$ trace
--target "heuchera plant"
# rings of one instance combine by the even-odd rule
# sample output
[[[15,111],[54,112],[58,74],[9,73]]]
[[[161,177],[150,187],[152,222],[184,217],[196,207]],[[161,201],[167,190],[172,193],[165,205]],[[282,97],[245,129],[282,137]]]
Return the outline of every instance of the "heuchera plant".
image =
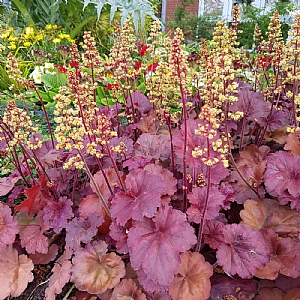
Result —
[[[91,33],[85,32],[82,54],[73,43],[66,72],[67,81],[54,97],[56,129],[51,128],[45,107],[34,82],[23,78],[15,58],[8,54],[7,68],[14,85],[15,98],[22,98],[24,88],[36,91],[49,126],[50,139],[45,140],[32,123],[27,111],[17,107],[14,101],[9,102],[5,113],[0,119],[0,154],[14,167],[0,183],[0,249],[0,299],[20,296],[39,275],[35,268],[46,264],[49,268],[44,277],[45,299],[55,299],[64,289],[65,299],[134,299],[138,300],[151,299],[275,299],[280,293],[282,299],[294,299],[299,293],[300,259],[300,219],[299,98],[299,59],[300,15],[296,16],[291,39],[285,44],[282,39],[278,13],[271,20],[267,40],[262,40],[256,28],[256,54],[252,56],[240,49],[236,41],[238,30],[238,8],[234,7],[231,29],[221,21],[216,26],[213,40],[208,43],[202,39],[196,53],[186,53],[182,44],[183,34],[178,28],[172,38],[162,35],[159,24],[155,21],[146,44],[136,41],[130,21],[116,28],[115,43],[106,62],[99,56]]]

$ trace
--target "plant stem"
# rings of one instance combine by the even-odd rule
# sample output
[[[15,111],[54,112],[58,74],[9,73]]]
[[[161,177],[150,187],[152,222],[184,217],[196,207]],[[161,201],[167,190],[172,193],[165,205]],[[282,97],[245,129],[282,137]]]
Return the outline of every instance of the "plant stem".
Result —
[[[83,156],[82,155],[78,149],[78,153],[82,160],[83,161],[86,173],[90,179],[90,180],[94,187],[97,195],[98,195],[100,201],[102,206],[106,212],[109,217],[111,218],[111,215],[108,207],[105,200],[104,199],[93,177]]]
[[[187,154],[187,137],[188,133],[187,122],[186,95],[186,93],[184,90],[180,73],[180,66],[178,60],[177,62],[177,75],[179,80],[180,90],[182,99],[183,109],[182,107],[183,117],[184,132],[183,151],[183,193],[184,213],[187,209],[188,204],[187,197],[187,191],[188,193],[187,187],[188,189],[187,182],[187,164],[186,160]]]
[[[204,223],[208,205],[208,201],[210,192],[211,178],[211,166],[207,166],[207,187],[205,200],[204,207],[201,220],[199,227],[198,237],[197,239],[196,252],[200,252],[202,244],[203,232]]]
[[[235,170],[236,170],[240,177],[249,188],[256,194],[258,198],[261,198],[259,194],[248,182],[238,168],[234,160],[234,158],[231,152],[230,139],[229,140],[228,123],[228,103],[229,102],[225,103],[225,131],[227,140],[228,150],[228,154],[230,158],[230,160]]]
[[[53,133],[51,127],[50,120],[49,122],[49,117],[43,102],[42,98],[39,93],[37,88],[34,85],[34,89],[37,95],[42,106],[43,111],[46,119],[47,124],[51,139],[53,149],[55,149],[55,146]]]

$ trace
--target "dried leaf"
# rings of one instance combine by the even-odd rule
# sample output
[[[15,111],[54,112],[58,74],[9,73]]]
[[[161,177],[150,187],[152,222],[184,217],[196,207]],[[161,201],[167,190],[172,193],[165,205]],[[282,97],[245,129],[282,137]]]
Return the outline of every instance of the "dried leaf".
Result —
[[[114,288],[119,283],[121,278],[125,275],[125,266],[121,258],[114,253],[110,253],[106,254],[107,250],[107,244],[103,241],[96,242],[92,242],[92,244],[88,244],[86,248],[82,248],[76,251],[73,260],[72,275],[71,280],[79,290],[86,291],[92,294],[99,294],[104,292],[108,289]]]
[[[192,300],[206,300],[209,296],[211,287],[209,278],[213,275],[213,268],[209,263],[205,261],[204,257],[199,253],[193,253],[188,251],[180,254],[181,262],[178,272],[169,287],[169,293],[173,300],[189,299]]]

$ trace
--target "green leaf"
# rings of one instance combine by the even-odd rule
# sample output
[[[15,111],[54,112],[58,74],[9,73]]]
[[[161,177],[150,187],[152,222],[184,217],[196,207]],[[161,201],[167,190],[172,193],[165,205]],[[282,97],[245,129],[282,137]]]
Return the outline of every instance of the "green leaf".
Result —
[[[91,22],[97,18],[94,16],[90,16],[90,17],[86,19],[79,24],[70,32],[70,36],[72,39],[83,29],[85,25],[89,24]]]
[[[104,90],[102,86],[98,86],[97,91],[97,96],[100,98],[105,98],[105,95]]]
[[[12,0],[12,2],[17,8],[21,13],[24,19],[28,21],[29,25],[31,25],[35,26],[35,24],[33,20],[25,6],[20,2],[22,1],[16,0]]]
[[[47,86],[51,88],[59,88],[59,87],[64,85],[67,81],[67,78],[65,74],[61,73],[57,74],[43,74],[41,77],[42,82]]]

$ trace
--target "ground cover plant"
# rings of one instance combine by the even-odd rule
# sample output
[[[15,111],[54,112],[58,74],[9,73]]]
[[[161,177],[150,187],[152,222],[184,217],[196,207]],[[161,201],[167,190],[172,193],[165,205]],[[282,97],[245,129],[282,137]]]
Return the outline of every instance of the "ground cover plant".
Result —
[[[159,22],[154,22],[147,43],[136,40],[133,28],[128,20],[122,28],[116,27],[115,42],[108,59],[101,58],[90,33],[86,32],[83,38],[83,52],[79,53],[76,43],[72,45],[65,65],[57,68],[57,77],[63,69],[66,79],[53,96],[55,129],[51,126],[41,92],[46,84],[22,77],[17,60],[11,53],[7,55],[7,71],[14,85],[10,87],[14,100],[8,102],[5,112],[0,118],[0,148],[6,174],[0,181],[0,278],[1,282],[0,299],[40,297],[47,299],[198,299],[297,299],[300,293],[300,250],[299,131],[299,59],[300,15],[296,16],[290,41],[286,43],[282,39],[278,12],[273,14],[266,40],[262,40],[257,27],[255,34],[257,55],[253,56],[239,48],[237,43],[238,7],[234,8],[232,26],[228,29],[223,21],[217,24],[212,42],[201,41],[197,50],[189,53],[184,50],[182,30],[177,29],[172,38],[161,35]],[[25,101],[23,110],[17,106],[15,99],[24,100],[25,91],[35,92],[48,125],[48,138],[44,138],[30,118]],[[35,294],[43,286],[43,293]]]

